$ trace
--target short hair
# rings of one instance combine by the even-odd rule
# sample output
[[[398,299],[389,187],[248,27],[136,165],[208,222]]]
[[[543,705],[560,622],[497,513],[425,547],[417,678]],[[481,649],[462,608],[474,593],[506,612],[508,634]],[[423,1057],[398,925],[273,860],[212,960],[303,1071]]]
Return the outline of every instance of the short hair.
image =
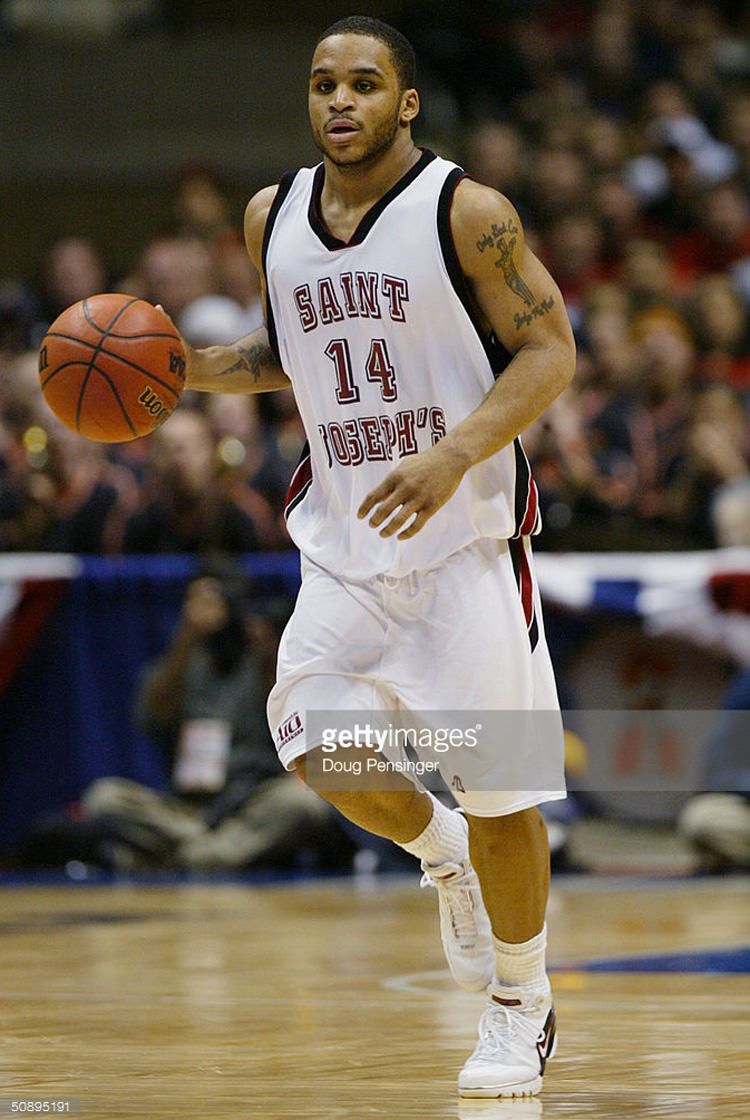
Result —
[[[373,38],[387,45],[402,91],[413,88],[416,80],[416,59],[414,50],[408,39],[394,27],[378,19],[367,16],[350,16],[341,19],[326,29],[317,40],[315,46],[330,36],[342,34],[356,34]]]

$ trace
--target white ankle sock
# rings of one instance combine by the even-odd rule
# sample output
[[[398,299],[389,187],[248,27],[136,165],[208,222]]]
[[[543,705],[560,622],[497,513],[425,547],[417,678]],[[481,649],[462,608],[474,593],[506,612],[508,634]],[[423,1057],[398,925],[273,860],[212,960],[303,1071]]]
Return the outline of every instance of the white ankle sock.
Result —
[[[497,984],[502,987],[519,987],[533,991],[548,987],[548,980],[546,972],[546,923],[538,935],[525,942],[515,944],[505,942],[493,936],[497,971]]]
[[[447,808],[428,791],[433,805],[433,814],[423,831],[413,840],[399,845],[405,850],[420,859],[424,865],[435,867],[447,862],[460,862],[468,857],[468,841],[465,820],[456,812]]]

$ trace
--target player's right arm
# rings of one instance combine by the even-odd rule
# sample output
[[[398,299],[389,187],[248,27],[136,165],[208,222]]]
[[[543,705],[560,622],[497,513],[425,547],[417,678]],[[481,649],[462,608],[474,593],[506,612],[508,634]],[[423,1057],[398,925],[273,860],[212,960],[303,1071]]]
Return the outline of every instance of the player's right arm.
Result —
[[[236,393],[250,393],[271,391],[288,387],[290,382],[280,365],[270,345],[267,329],[264,325],[231,345],[195,349],[185,342],[186,358],[186,388],[202,391]],[[262,265],[262,244],[267,216],[277,190],[273,185],[260,191],[250,201],[246,209],[244,226],[247,250],[261,278],[263,303],[266,307],[266,293]]]

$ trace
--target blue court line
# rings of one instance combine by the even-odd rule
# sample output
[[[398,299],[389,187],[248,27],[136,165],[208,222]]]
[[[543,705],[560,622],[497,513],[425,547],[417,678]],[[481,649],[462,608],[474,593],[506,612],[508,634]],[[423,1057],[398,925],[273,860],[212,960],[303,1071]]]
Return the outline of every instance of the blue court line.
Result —
[[[569,971],[602,972],[651,972],[734,973],[739,974],[750,973],[750,945],[727,948],[717,948],[611,958],[582,962],[576,965],[567,965],[560,970]]]

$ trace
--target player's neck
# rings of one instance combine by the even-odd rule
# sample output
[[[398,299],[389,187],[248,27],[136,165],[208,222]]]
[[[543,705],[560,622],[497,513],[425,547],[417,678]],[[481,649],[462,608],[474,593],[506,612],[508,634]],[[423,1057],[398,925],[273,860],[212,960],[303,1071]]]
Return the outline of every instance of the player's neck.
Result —
[[[343,217],[347,213],[354,213],[367,209],[381,198],[416,164],[422,153],[414,144],[410,137],[404,137],[404,142],[397,142],[375,161],[348,167],[340,167],[324,157],[325,173],[321,202],[325,218],[330,211]]]

